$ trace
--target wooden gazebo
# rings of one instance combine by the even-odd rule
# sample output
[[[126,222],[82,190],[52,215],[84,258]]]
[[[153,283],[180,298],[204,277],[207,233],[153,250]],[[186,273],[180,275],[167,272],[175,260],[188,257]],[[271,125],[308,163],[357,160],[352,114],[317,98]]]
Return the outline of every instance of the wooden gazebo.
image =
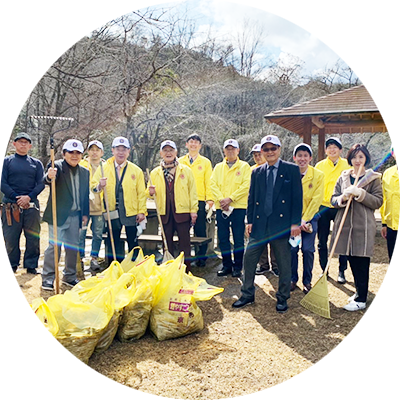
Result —
[[[311,145],[311,134],[318,134],[318,160],[324,159],[325,150],[325,137],[336,134],[351,133],[361,133],[388,132],[377,106],[363,84],[351,88],[276,111],[266,115],[263,117],[270,123],[274,123],[283,127],[303,137],[304,142]]]

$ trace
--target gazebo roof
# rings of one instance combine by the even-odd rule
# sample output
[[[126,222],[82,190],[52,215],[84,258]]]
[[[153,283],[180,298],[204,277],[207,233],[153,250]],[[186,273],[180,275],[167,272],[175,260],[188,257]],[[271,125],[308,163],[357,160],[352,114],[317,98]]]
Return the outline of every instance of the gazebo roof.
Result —
[[[380,113],[374,101],[363,84],[355,87],[305,102],[273,112],[264,116],[267,121],[271,123],[275,123],[291,131],[300,135],[304,135],[305,129],[311,129],[311,134],[318,134],[320,129],[325,128],[325,134],[357,133],[372,132],[386,132],[387,130]],[[312,123],[306,122],[311,120]]]

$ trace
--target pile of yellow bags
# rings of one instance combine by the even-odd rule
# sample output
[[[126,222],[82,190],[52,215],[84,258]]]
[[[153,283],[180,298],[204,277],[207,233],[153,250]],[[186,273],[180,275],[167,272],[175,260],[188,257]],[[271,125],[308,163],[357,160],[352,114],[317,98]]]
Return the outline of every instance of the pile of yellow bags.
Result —
[[[134,248],[121,263],[114,262],[103,272],[80,282],[73,289],[51,297],[46,302],[41,298],[33,300],[31,307],[52,335],[79,359],[86,363],[94,352],[106,351],[116,336],[122,342],[137,340],[145,334],[148,326],[158,340],[170,339],[186,335],[203,329],[203,319],[201,309],[197,306],[196,301],[206,301],[224,290],[208,284],[205,280],[186,273],[183,252],[177,258],[157,266],[153,255],[145,258],[141,248],[135,261],[131,261]]]

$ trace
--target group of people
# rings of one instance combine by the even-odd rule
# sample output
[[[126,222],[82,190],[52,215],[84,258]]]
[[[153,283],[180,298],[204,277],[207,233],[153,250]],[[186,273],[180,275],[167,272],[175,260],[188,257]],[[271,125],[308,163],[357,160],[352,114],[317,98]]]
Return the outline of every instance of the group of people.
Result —
[[[116,137],[112,143],[112,157],[105,161],[103,144],[99,140],[90,141],[85,159],[83,144],[77,139],[67,140],[62,147],[63,159],[48,165],[45,172],[40,161],[28,155],[33,142],[27,133],[19,133],[14,140],[15,154],[5,158],[1,180],[3,233],[11,266],[15,272],[20,262],[19,242],[22,230],[27,238],[23,264],[28,273],[36,273],[39,255],[40,218],[38,196],[46,185],[50,185],[50,195],[42,219],[49,224],[49,244],[44,254],[42,289],[53,290],[55,245],[59,254],[64,243],[65,265],[62,282],[71,287],[78,283],[76,268],[77,259],[84,257],[87,226],[91,223],[92,241],[90,268],[95,271],[99,269],[99,253],[104,231],[108,232],[106,239],[106,265],[113,260],[109,250],[114,246],[117,262],[125,258],[125,246],[120,232],[124,226],[129,251],[136,247],[147,216],[146,199],[154,198],[170,252],[174,250],[173,235],[177,233],[179,250],[184,252],[187,271],[193,266],[204,267],[207,259],[207,243],[197,247],[194,260],[191,254],[190,227],[194,227],[195,236],[206,237],[206,214],[215,206],[218,242],[222,258],[222,268],[217,272],[218,276],[242,277],[241,296],[233,305],[237,309],[255,301],[255,275],[270,271],[279,277],[276,309],[280,314],[287,311],[290,292],[296,290],[298,281],[298,254],[301,247],[303,262],[302,284],[304,293],[310,292],[314,264],[315,240],[317,235],[320,265],[323,272],[328,262],[330,224],[334,221],[331,243],[335,237],[347,202],[354,197],[335,251],[339,256],[339,283],[346,283],[345,272],[348,262],[353,273],[356,291],[344,309],[353,311],[365,308],[368,289],[369,264],[373,249],[376,229],[374,211],[381,207],[382,221],[382,236],[387,239],[388,251],[391,258],[398,228],[400,200],[397,165],[390,168],[382,175],[366,168],[371,158],[365,146],[357,144],[352,147],[345,158],[341,158],[342,144],[339,138],[331,137],[326,140],[326,158],[312,167],[313,150],[307,143],[298,144],[293,151],[293,163],[281,159],[281,141],[276,135],[266,135],[251,151],[255,163],[252,167],[239,158],[240,148],[237,139],[228,139],[223,143],[224,160],[213,167],[210,160],[200,154],[202,143],[200,135],[192,134],[186,140],[187,154],[179,158],[176,143],[166,139],[160,146],[160,165],[151,171],[146,188],[143,170],[128,160],[131,148],[128,138]],[[56,189],[57,244],[54,234],[51,185],[53,181]],[[245,246],[245,235],[250,239]]]

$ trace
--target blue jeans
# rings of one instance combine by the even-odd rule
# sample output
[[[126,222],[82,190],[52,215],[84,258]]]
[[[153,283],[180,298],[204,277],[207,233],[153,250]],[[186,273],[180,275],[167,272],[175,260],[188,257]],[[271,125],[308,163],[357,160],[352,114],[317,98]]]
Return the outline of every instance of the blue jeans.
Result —
[[[223,261],[223,268],[231,271],[232,269],[241,271],[243,263],[244,247],[245,217],[246,213],[246,209],[234,209],[230,216],[225,218],[223,215],[221,210],[217,210],[216,215],[218,239]],[[230,230],[232,231],[233,241],[234,241],[233,250],[233,261],[232,258],[232,253],[230,239]]]
[[[91,221],[92,239],[91,257],[97,258],[100,250],[104,228],[104,219],[102,215],[91,215],[89,219],[87,227],[83,228],[80,230],[79,245],[79,252],[82,259],[85,255],[85,241],[87,232],[87,228],[89,226],[89,222]]]
[[[301,234],[301,248],[303,256],[303,280],[302,278],[303,285],[307,285],[311,283],[312,277],[312,273],[314,261],[315,243],[315,238],[317,233],[318,225],[318,218],[314,218],[310,221],[313,229],[313,233],[309,233],[302,231]],[[298,258],[299,246],[295,247],[291,247],[291,266],[292,274],[291,281],[297,284],[298,278]]]

